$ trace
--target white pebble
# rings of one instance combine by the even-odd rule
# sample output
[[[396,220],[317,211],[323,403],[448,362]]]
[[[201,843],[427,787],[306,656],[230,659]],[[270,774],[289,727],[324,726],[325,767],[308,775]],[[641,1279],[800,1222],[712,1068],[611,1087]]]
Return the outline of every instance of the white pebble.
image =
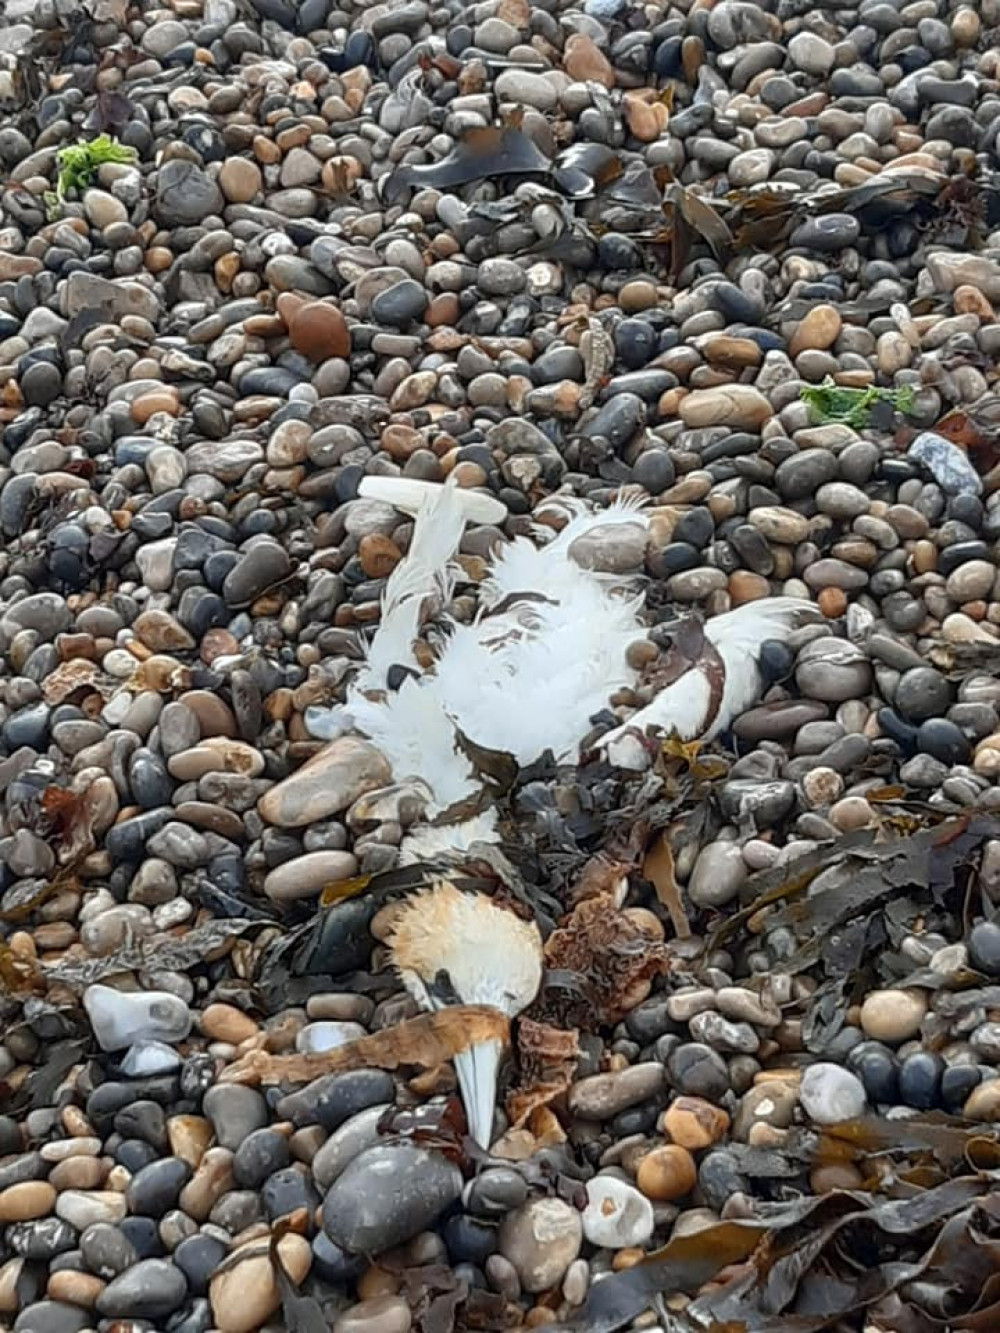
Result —
[[[866,1104],[866,1093],[861,1080],[848,1070],[832,1063],[820,1062],[809,1067],[803,1075],[800,1087],[800,1102],[808,1117],[815,1123],[831,1125],[854,1119],[863,1114]]]
[[[139,1041],[156,1040],[170,1044],[183,1040],[189,1033],[192,1021],[188,1005],[176,996],[162,991],[126,993],[98,983],[89,987],[82,998],[98,1042],[105,1051],[123,1050]]]
[[[598,1175],[586,1183],[588,1203],[582,1215],[583,1231],[588,1242],[599,1247],[616,1250],[644,1244],[652,1236],[654,1228],[654,1214],[652,1204],[636,1188],[612,1175]]]
[[[314,1022],[306,1025],[297,1033],[295,1042],[296,1050],[304,1054],[316,1054],[332,1050],[365,1036],[367,1031],[361,1024],[354,1022],[340,1022],[331,1020]]]

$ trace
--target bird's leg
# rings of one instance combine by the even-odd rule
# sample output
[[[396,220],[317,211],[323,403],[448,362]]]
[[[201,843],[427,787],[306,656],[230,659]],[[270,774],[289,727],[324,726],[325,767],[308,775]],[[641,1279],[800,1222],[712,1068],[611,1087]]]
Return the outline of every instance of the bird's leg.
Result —
[[[502,1048],[498,1040],[475,1043],[454,1058],[454,1067],[465,1109],[470,1137],[482,1148],[487,1149],[491,1143],[498,1074]]]

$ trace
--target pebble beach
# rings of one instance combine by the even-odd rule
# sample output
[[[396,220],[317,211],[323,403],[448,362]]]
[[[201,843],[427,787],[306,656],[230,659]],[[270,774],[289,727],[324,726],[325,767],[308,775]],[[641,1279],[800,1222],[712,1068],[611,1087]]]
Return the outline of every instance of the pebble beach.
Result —
[[[928,1333],[1000,1328],[991,1274],[1000,1210],[1000,434],[1000,1],[602,0],[5,0],[0,38],[0,1333],[493,1333],[516,1328],[663,1333]],[[426,804],[369,742],[329,726],[414,526],[394,506],[358,494],[366,476],[453,483],[499,500],[508,517],[466,530],[451,617],[471,622],[491,551],[512,538],[553,532],[552,496],[641,500],[649,522],[595,530],[586,567],[640,588],[651,630],[680,613],[710,617],[777,595],[815,604],[817,620],[763,647],[761,699],[704,748],[669,745],[650,772],[535,774],[575,833],[561,846],[511,798],[539,864],[549,971],[577,971],[599,998],[585,1011],[560,1008],[546,988],[514,1041],[488,1152],[462,1139],[452,1068],[360,1060],[308,1079],[244,1077],[249,1055],[322,1058],[417,1017],[375,923],[362,960],[319,981],[288,968],[281,942],[398,867],[400,844]],[[621,871],[599,940],[576,872],[656,809],[643,846],[613,843]],[[772,1261],[812,1245],[818,1274],[774,1282]],[[608,700],[616,723],[645,700]],[[948,1245],[968,1226],[965,1269]]]

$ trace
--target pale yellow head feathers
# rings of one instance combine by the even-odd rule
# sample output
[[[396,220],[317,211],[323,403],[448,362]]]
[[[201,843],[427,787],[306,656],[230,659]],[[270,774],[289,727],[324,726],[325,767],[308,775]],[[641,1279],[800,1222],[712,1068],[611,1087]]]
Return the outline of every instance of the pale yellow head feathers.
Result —
[[[522,1011],[536,996],[542,976],[542,941],[536,924],[520,919],[485,895],[463,892],[444,879],[407,899],[395,919],[389,939],[393,962],[408,989],[425,1008],[437,1007],[427,988],[444,972],[453,990],[462,1003],[491,1005],[512,1016]]]

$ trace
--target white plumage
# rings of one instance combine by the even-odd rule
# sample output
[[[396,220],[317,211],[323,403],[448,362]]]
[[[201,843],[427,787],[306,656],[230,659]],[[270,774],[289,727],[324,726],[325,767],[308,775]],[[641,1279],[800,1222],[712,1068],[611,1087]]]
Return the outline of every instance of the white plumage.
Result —
[[[570,519],[546,546],[519,537],[500,550],[480,591],[480,613],[471,624],[449,623],[433,669],[422,670],[413,651],[429,602],[441,612],[455,587],[454,559],[466,522],[497,522],[506,511],[492,498],[455,487],[391,478],[369,478],[361,483],[362,497],[390,502],[416,519],[409,552],[387,581],[381,620],[364,664],[349,687],[345,707],[323,716],[316,730],[356,730],[369,738],[390,761],[395,781],[420,777],[434,795],[427,813],[432,818],[475,795],[480,789],[473,765],[457,744],[456,728],[479,746],[509,753],[523,766],[550,750],[559,762],[575,763],[594,716],[606,708],[613,693],[636,684],[639,676],[627,659],[628,647],[645,634],[636,579],[593,572],[574,559],[574,544],[603,526],[647,524],[639,506],[626,500],[592,513],[578,499],[555,497]],[[721,696],[695,664],[623,725],[601,739],[602,748],[628,731],[676,732],[685,740],[716,735],[759,697],[762,685],[758,656],[762,642],[781,637],[816,613],[808,602],[772,597],[710,619],[704,633],[725,673]],[[416,830],[404,844],[404,859],[412,860],[493,836],[493,818],[488,812],[470,821]],[[404,668],[402,681],[394,680],[393,668]]]

